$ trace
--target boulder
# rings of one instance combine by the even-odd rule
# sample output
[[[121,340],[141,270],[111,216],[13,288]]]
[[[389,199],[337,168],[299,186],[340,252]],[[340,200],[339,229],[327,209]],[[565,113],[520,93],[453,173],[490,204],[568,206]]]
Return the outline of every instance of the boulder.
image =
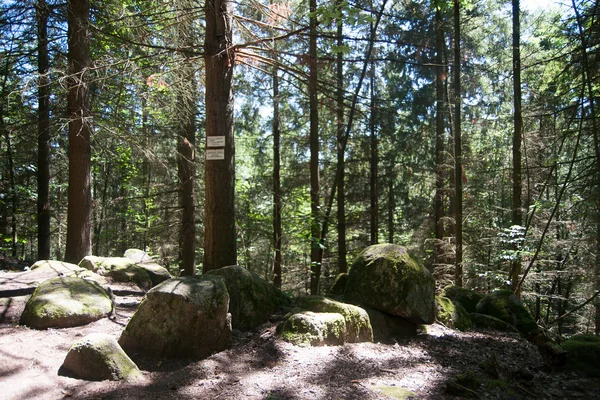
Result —
[[[431,324],[435,319],[435,282],[433,276],[425,267],[410,255],[405,247],[391,244],[381,244],[368,247],[360,253],[348,272],[344,294],[344,301],[354,304],[369,307],[393,315],[399,316],[417,324]]]
[[[300,309],[317,313],[336,313],[342,315],[345,321],[345,342],[351,343],[362,342],[373,342],[373,330],[370,321],[369,316],[365,310],[357,306],[343,303],[319,296],[304,296],[297,299],[297,305]]]
[[[411,322],[403,318],[378,311],[370,308],[365,308],[369,316],[373,332],[374,341],[384,343],[395,343],[403,339],[416,336],[418,333],[418,325]]]
[[[334,282],[330,288],[327,293],[329,297],[330,296],[336,298],[342,298],[345,290],[346,283],[347,277],[347,273],[341,273],[336,276]]]
[[[483,298],[482,294],[470,289],[465,288],[453,285],[444,288],[441,295],[450,299],[455,303],[460,303],[468,313],[472,313],[476,312],[476,307],[478,302]]]
[[[316,313],[309,311],[305,311],[292,314],[278,326],[278,332],[284,340],[296,345],[306,346],[342,345],[345,341],[345,336],[346,326],[344,317],[340,314],[336,313]]]
[[[30,267],[29,271],[20,273],[19,280],[36,285],[46,280],[58,277],[67,277],[69,276],[83,278],[94,281],[102,285],[106,284],[106,279],[99,275],[77,265],[65,262],[53,260],[39,260]]]
[[[499,319],[515,327],[520,333],[526,337],[536,333],[539,330],[537,324],[525,306],[519,300],[513,292],[509,290],[499,290],[486,294],[477,304],[476,309],[477,313],[489,315]]]
[[[567,353],[567,364],[570,369],[582,372],[588,376],[597,378],[600,377],[600,337],[591,335],[576,335],[562,343],[562,347]]]
[[[124,253],[123,257],[128,258],[135,262],[136,263],[140,263],[153,262],[153,259],[144,251],[139,249],[135,249],[133,248],[131,249],[127,249]]]
[[[463,331],[470,329],[472,325],[472,321],[468,313],[460,302],[455,302],[447,297],[439,295],[441,296],[436,296],[437,316],[437,320],[447,327]]]
[[[142,375],[136,364],[132,361],[118,344],[115,338],[111,335],[99,333],[94,333],[85,337],[71,347],[62,365],[59,370],[59,375],[69,376],[75,378],[93,381],[111,380],[115,381],[119,380],[134,381],[141,379]]]
[[[518,333],[518,330],[512,325],[495,317],[489,315],[477,313],[469,313],[473,326],[479,328],[488,329],[492,329],[501,331]]]
[[[113,305],[110,295],[105,289],[95,282],[75,277],[61,277],[45,281],[38,286],[27,303],[20,319],[20,324],[37,329],[73,327],[87,324],[102,318],[112,311]]]
[[[152,287],[152,281],[146,270],[138,266],[135,262],[128,258],[122,257],[107,257],[87,256],[79,262],[79,266],[88,269],[100,275],[111,277],[114,282],[134,283],[140,288],[146,290]]]
[[[172,278],[172,277],[168,270],[156,263],[152,262],[144,262],[136,264],[136,265],[144,270],[148,275],[150,279],[153,287],[167,280]]]
[[[195,359],[200,359],[227,348],[231,339],[231,316],[228,312],[229,302],[229,295],[223,279],[218,276],[201,275],[181,277],[168,280],[156,286],[147,293],[119,339],[119,343],[128,353],[137,352],[162,357],[181,357]]]
[[[242,330],[250,330],[262,324],[268,320],[269,315],[276,311],[279,306],[287,304],[288,300],[279,289],[264,280],[254,273],[249,271],[241,266],[233,265],[209,271],[203,276],[220,276],[224,279],[230,298],[229,311],[232,317],[232,328]]]

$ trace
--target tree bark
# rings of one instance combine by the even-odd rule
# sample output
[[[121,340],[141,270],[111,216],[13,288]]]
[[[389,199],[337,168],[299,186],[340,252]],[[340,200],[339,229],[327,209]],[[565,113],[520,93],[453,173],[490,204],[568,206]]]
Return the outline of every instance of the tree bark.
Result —
[[[522,207],[522,201],[521,197],[522,191],[522,171],[521,164],[522,154],[521,150],[522,134],[521,83],[520,37],[520,9],[519,0],[512,0],[513,28],[513,85],[514,107],[514,130],[512,148],[513,165],[512,213],[512,226],[523,226]],[[518,244],[514,248],[517,253],[512,263],[510,280],[512,284],[513,289],[517,289],[521,270],[521,259],[518,254]],[[520,289],[515,292],[520,298]]]
[[[370,83],[370,116],[369,120],[370,140],[370,245],[378,244],[378,222],[379,218],[378,211],[378,189],[377,185],[378,175],[378,154],[376,128],[376,121],[377,117],[376,113],[375,74],[375,63],[371,60]],[[371,40],[375,41],[375,34],[373,24],[371,22]]]
[[[69,0],[67,4],[68,10],[68,98],[68,114],[69,118],[68,129],[69,144],[68,149],[69,163],[67,233],[65,261],[77,264],[84,257],[91,254],[91,202],[90,179],[91,149],[90,139],[91,137],[88,78],[90,38],[89,33],[89,0]]]
[[[310,156],[310,184],[311,206],[311,256],[310,293],[315,296],[319,291],[319,282],[321,270],[321,221],[319,209],[320,197],[319,153],[318,114],[317,83],[318,85],[317,44],[317,39],[316,0],[309,0],[309,10],[310,14],[309,21],[309,82],[308,80],[309,90]]]
[[[179,245],[179,263],[184,275],[194,275],[196,271],[195,261],[196,243],[195,208],[195,198],[194,194],[195,178],[196,110],[196,95],[197,89],[193,63],[185,53],[181,61],[181,72],[177,96],[177,101],[179,116],[177,130],[178,146],[178,169],[180,204],[182,210]],[[178,30],[177,34],[180,48],[194,48],[194,29],[192,15],[189,10],[193,4],[189,1],[183,0],[178,3],[181,9],[177,10]]]
[[[230,48],[232,44],[232,0],[207,0],[205,4],[206,25],[205,42],[205,73],[206,137],[221,136],[225,138],[224,159],[212,160],[207,159],[205,163],[205,206],[204,259],[203,272],[237,263],[234,195],[235,191],[235,171],[234,167],[235,151],[233,129],[233,97],[232,84],[234,55]]]
[[[49,194],[50,172],[50,137],[49,80],[48,75],[49,67],[47,27],[49,10],[45,0],[38,0],[36,4],[37,27],[38,33],[38,152],[38,170],[37,174],[38,180],[37,215],[38,225],[38,260],[49,259],[51,250],[50,245],[50,203]]]
[[[444,34],[443,29],[443,20],[441,6],[441,1],[437,0],[435,4],[436,44],[436,133],[435,149],[436,169],[436,189],[434,205],[435,231],[435,253],[434,265],[442,263],[444,228],[443,220],[444,214],[443,200],[444,196],[444,122],[443,114],[444,102],[444,81],[445,69],[443,65]]]
[[[273,268],[273,282],[276,287],[281,288],[282,280],[282,228],[281,205],[280,157],[280,131],[279,92],[279,87],[278,68],[276,63],[273,69],[272,77],[273,83],[273,119],[272,123],[273,139],[273,230],[274,259]]]
[[[342,144],[343,140],[345,126],[344,121],[344,87],[343,64],[343,52],[339,51],[336,57],[336,94],[337,132],[337,162],[340,172],[337,196],[337,207],[338,259],[338,273],[344,273],[348,271],[347,258],[346,235],[345,187],[345,152]],[[337,20],[337,44],[340,49],[343,45],[343,19]],[[337,6],[340,12],[343,5],[341,0],[337,0]]]
[[[454,123],[455,127],[454,132],[454,147],[455,167],[454,171],[455,179],[455,194],[454,203],[455,225],[455,252],[456,256],[455,263],[455,284],[462,287],[463,281],[463,271],[462,260],[463,256],[462,223],[462,154],[461,131],[461,50],[460,14],[459,0],[454,0],[454,15],[455,37],[454,60],[454,98],[455,112]]]

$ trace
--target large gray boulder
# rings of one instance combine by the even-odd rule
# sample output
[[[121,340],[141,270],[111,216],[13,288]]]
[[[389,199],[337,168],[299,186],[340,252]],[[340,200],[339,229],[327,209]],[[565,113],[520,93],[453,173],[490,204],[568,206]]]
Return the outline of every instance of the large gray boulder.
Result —
[[[103,276],[109,276],[114,282],[130,283],[134,283],[140,288],[146,290],[152,288],[152,280],[146,270],[137,265],[134,261],[129,258],[123,257],[109,257],[87,256],[80,261],[79,266],[87,269]]]
[[[344,341],[348,343],[369,342],[373,342],[373,329],[372,329],[369,316],[365,310],[357,306],[340,302],[320,296],[304,296],[297,299],[297,307],[303,310],[319,313],[336,313],[342,315],[345,321],[345,328]]]
[[[61,277],[45,281],[38,286],[27,303],[20,319],[20,324],[37,329],[73,327],[87,324],[102,318],[112,311],[113,304],[109,294],[104,288],[97,283],[89,280],[75,277]]]
[[[283,322],[278,327],[278,332],[284,340],[296,345],[303,346],[312,346],[341,345],[345,342],[346,326],[344,317],[338,313],[316,313],[309,311],[304,311],[292,314]]]
[[[209,271],[203,276],[220,276],[224,279],[230,298],[229,311],[232,317],[232,328],[242,330],[249,330],[258,326],[267,321],[269,315],[276,311],[278,307],[287,303],[287,299],[275,286],[264,280],[254,273],[249,271],[241,266],[233,265]]]
[[[389,314],[398,316],[416,324],[429,324],[435,321],[435,282],[433,276],[423,265],[410,255],[405,247],[391,244],[372,245],[361,252],[347,274],[343,301],[367,307]]]
[[[231,339],[231,316],[228,312],[229,302],[229,295],[223,279],[218,276],[208,276],[204,275],[175,278],[168,280],[151,289],[144,298],[119,339],[119,343],[128,353],[136,352],[163,357],[180,357],[200,359],[227,348]]]
[[[119,345],[114,337],[108,334],[94,333],[85,337],[71,347],[62,365],[59,370],[59,375],[63,375],[75,378],[94,381],[111,380],[115,381],[119,380],[134,381],[142,379],[142,375],[136,364],[131,360]]]
[[[124,253],[123,257],[129,258],[130,259],[136,263],[140,263],[153,262],[153,258],[144,251],[139,249],[131,248],[132,249],[127,249]]]

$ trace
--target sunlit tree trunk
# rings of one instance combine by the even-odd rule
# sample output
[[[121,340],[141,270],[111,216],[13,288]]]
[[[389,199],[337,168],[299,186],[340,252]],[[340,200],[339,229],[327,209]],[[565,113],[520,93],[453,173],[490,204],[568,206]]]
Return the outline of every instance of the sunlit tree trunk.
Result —
[[[444,214],[443,200],[444,198],[444,120],[443,116],[444,100],[444,82],[445,68],[443,64],[444,35],[443,28],[442,11],[441,7],[442,2],[438,0],[435,4],[436,48],[436,132],[435,150],[436,170],[436,189],[434,205],[435,231],[435,257],[434,264],[442,263],[444,228],[443,220]]]
[[[337,53],[336,62],[336,99],[337,127],[337,158],[338,168],[340,172],[338,179],[337,206],[338,255],[338,273],[346,273],[348,268],[347,261],[346,232],[345,186],[345,156],[343,146],[343,139],[345,127],[344,120],[344,88],[343,65],[343,54],[341,51]],[[343,38],[343,19],[337,20],[337,45],[341,49],[344,43]],[[341,10],[343,4],[341,0],[337,0],[337,7]]]
[[[314,295],[318,294],[319,290],[319,282],[321,271],[321,260],[322,254],[320,237],[321,233],[320,224],[321,220],[319,211],[320,205],[319,149],[318,116],[317,85],[318,74],[317,63],[317,39],[316,0],[309,0],[310,23],[309,42],[309,90],[310,156],[311,231],[311,260],[310,293]]]
[[[371,60],[370,83],[370,116],[369,120],[370,140],[370,244],[378,244],[378,184],[378,155],[376,127],[376,121],[377,117],[376,108],[375,79],[375,63]],[[375,34],[372,22],[371,25],[371,37],[375,42]]]
[[[196,126],[195,119],[196,115],[197,89],[194,72],[194,64],[188,55],[184,53],[181,62],[177,99],[177,108],[179,116],[177,128],[178,148],[178,169],[180,204],[182,211],[179,244],[179,263],[184,275],[194,275],[196,270],[195,261],[196,242],[195,207],[194,187],[195,183],[195,162]],[[191,9],[193,2],[185,0],[178,1],[179,9],[177,10],[178,30],[177,34],[180,48],[187,48],[192,49],[194,45],[194,29]]]
[[[205,81],[206,137],[223,136],[225,141],[224,146],[215,150],[223,150],[223,159],[206,159],[205,164],[205,193],[204,223],[205,227],[204,238],[204,259],[203,272],[237,263],[237,256],[234,195],[235,191],[235,168],[234,155],[235,151],[233,129],[233,96],[232,85],[234,54],[230,48],[232,44],[232,0],[207,0],[205,4],[206,25],[205,42]]]
[[[90,119],[91,115],[89,107],[88,69],[90,61],[89,10],[89,0],[69,0],[67,4],[68,12],[68,100],[68,113],[69,119],[68,130],[69,144],[68,148],[69,164],[68,196],[67,235],[65,261],[77,264],[84,257],[91,254],[91,197],[90,182],[91,146],[90,142],[91,134]]]
[[[279,86],[278,67],[275,65],[272,72],[273,88],[273,120],[272,124],[273,138],[273,225],[273,243],[274,247],[273,282],[276,287],[280,288],[282,283],[282,228],[281,205],[281,191],[280,168],[280,131],[279,92]]]
[[[49,80],[48,75],[49,67],[47,27],[49,10],[45,0],[37,0],[36,9],[38,36],[38,172],[38,192],[37,205],[38,227],[38,259],[50,259],[50,203],[49,194],[50,172],[50,137]]]
[[[520,9],[519,0],[512,0],[513,26],[513,77],[514,113],[514,130],[512,147],[513,165],[512,184],[513,182],[512,199],[512,226],[519,226],[523,225],[522,208],[522,201],[521,197],[522,191],[522,171],[521,164],[522,154],[521,150],[522,134],[521,86],[520,36]],[[521,268],[521,260],[520,255],[516,254],[511,267],[511,274],[510,278],[513,288],[517,290]],[[516,293],[520,298],[520,289]],[[518,244],[514,249],[518,251]]]

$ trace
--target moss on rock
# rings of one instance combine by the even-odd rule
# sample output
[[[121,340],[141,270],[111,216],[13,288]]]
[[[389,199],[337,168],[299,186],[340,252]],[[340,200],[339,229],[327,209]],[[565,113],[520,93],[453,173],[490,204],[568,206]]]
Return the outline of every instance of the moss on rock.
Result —
[[[131,282],[135,284],[142,289],[147,290],[151,288],[153,283],[147,271],[143,268],[137,265],[134,261],[129,258],[123,257],[107,257],[87,256],[79,262],[79,266],[92,271],[100,275],[107,276],[118,282],[122,282],[126,283]]]
[[[478,302],[483,298],[482,294],[470,289],[465,288],[453,285],[445,287],[441,295],[450,299],[455,303],[460,303],[468,313],[472,313],[476,312],[476,307]]]
[[[518,333],[518,330],[512,325],[495,317],[489,315],[477,313],[470,313],[469,315],[474,326],[478,328],[488,329],[492,329],[501,331]]]
[[[352,265],[348,273],[344,295],[344,301],[354,304],[373,308],[377,310],[402,317],[417,324],[426,323],[432,323],[435,319],[435,306],[434,302],[435,290],[435,281],[430,272],[420,263],[408,253],[407,249],[401,246],[390,244],[381,244],[368,247],[360,254]]]
[[[176,278],[168,280],[156,286],[147,293],[119,339],[119,344],[128,352],[138,352],[161,357],[182,357],[194,359],[200,359],[228,347],[231,339],[231,316],[228,312],[229,304],[229,295],[223,279],[219,276],[202,275]]]
[[[513,292],[508,290],[499,290],[487,294],[479,301],[476,307],[477,313],[485,314],[499,319],[515,327],[520,333],[526,337],[533,334],[539,330],[537,324],[525,306],[521,303]]]
[[[350,343],[359,342],[373,342],[373,331],[370,322],[369,316],[365,310],[357,306],[336,301],[320,296],[306,296],[298,298],[297,305],[301,309],[319,313],[338,313],[344,317],[346,326],[345,341]]]
[[[436,296],[437,314],[437,319],[447,327],[463,331],[470,329],[472,326],[472,322],[470,316],[461,303],[457,303],[446,297],[442,296]]]
[[[305,346],[342,345],[345,341],[345,337],[346,325],[344,317],[340,314],[336,313],[316,313],[309,311],[304,311],[291,315],[288,319],[283,322],[279,331],[283,339],[295,345]]]
[[[563,343],[562,347],[567,353],[567,366],[572,369],[582,372],[591,377],[600,377],[600,337],[591,335],[578,335],[570,338]]]
[[[289,304],[288,300],[282,292],[273,285],[259,277],[258,275],[240,266],[235,265],[225,267],[207,272],[204,276],[208,276],[215,275],[223,278],[227,287],[230,297],[229,311],[232,316],[232,325],[234,329],[247,330],[252,329],[267,321],[269,315],[276,311],[280,306]]]
[[[75,277],[62,277],[48,280],[38,286],[27,303],[20,319],[20,324],[37,329],[60,328],[84,325],[105,317],[112,309],[113,305],[110,296],[106,290],[95,282]]]
[[[108,380],[118,380],[135,381],[141,379],[142,375],[139,369],[118,344],[115,338],[107,334],[95,333],[87,336],[72,346],[59,370],[59,375],[64,375],[76,378],[95,381]]]

